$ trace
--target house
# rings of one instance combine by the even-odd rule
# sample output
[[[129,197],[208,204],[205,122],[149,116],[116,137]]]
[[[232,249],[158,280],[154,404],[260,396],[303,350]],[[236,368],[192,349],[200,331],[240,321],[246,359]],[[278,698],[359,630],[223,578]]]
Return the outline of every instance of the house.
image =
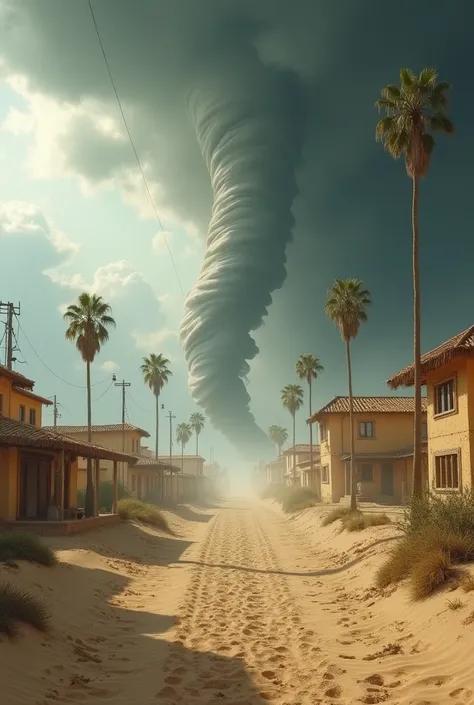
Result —
[[[92,442],[105,448],[134,456],[141,455],[141,438],[149,438],[151,434],[133,424],[122,424],[92,425]],[[79,441],[87,441],[88,429],[86,425],[60,425],[56,426],[44,426],[46,430],[64,435]],[[104,458],[100,466],[100,475],[101,481],[113,482],[113,462]],[[80,458],[78,468],[78,489],[86,488],[86,478],[87,464],[85,460]],[[129,475],[128,463],[124,462],[119,463],[119,483],[127,487],[129,486]]]
[[[199,455],[180,455],[159,455],[157,460],[162,466],[166,466],[167,470],[164,478],[165,490],[165,498],[182,501],[202,498],[210,483],[205,480],[213,481],[204,474],[204,458]],[[139,462],[129,474],[129,490],[133,492],[135,469],[143,467],[142,463],[149,465],[151,461],[156,462],[154,454],[146,447],[142,448]]]
[[[358,396],[353,398],[354,422],[354,450],[360,487],[360,499],[390,504],[401,504],[411,491],[413,458],[414,425],[414,399],[410,397],[364,397]],[[321,499],[327,502],[337,502],[351,494],[350,447],[349,397],[337,396],[308,419],[308,423],[319,423],[321,478]],[[427,439],[426,411],[427,401],[423,399],[424,414],[423,427],[424,438]],[[424,479],[428,482],[425,442],[424,455]]]
[[[282,455],[274,460],[266,464],[265,468],[266,474],[265,480],[267,485],[274,484],[284,484],[284,478],[286,470],[287,465],[287,461],[286,456]]]
[[[117,471],[117,464],[125,459],[133,462],[133,458],[95,445],[60,436],[41,427],[43,406],[51,402],[33,392],[35,382],[14,371],[0,365],[0,522],[39,521],[76,518],[78,457],[93,458],[97,488],[98,467],[102,459],[110,460]],[[95,513],[97,514],[97,493],[95,493]]]
[[[294,481],[297,486],[305,486],[314,487],[319,493],[320,445],[313,445],[313,469],[310,468],[310,444],[297,444],[283,451],[283,455],[286,461],[286,466],[284,476],[286,484],[292,485]],[[293,468],[294,459],[296,463],[295,473]]]
[[[432,490],[438,493],[443,493],[474,488],[474,325],[467,329],[421,357],[421,382],[426,385],[428,402],[427,421],[429,483]],[[391,388],[410,387],[414,386],[414,368],[411,364],[386,381]]]
[[[181,499],[186,493],[185,489],[191,494],[189,486],[195,478],[190,476],[184,476],[190,479],[188,484],[183,478],[180,481],[171,479],[178,476],[181,468],[169,464],[169,460],[155,459],[152,455],[138,455],[135,464],[128,469],[128,491],[135,497],[141,500],[151,500],[156,499],[161,500],[161,483],[164,482],[164,497],[172,499]]]

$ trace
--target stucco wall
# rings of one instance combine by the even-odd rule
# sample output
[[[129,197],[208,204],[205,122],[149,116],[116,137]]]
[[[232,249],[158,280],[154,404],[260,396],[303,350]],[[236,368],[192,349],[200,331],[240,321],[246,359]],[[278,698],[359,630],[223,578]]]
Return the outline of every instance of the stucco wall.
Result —
[[[17,496],[18,474],[18,452],[17,448],[0,448],[0,520],[15,520],[17,512]]]

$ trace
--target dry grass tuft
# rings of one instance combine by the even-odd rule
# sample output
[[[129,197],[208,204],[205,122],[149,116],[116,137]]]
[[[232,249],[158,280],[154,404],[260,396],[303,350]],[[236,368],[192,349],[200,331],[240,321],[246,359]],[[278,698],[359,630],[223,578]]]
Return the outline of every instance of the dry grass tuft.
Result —
[[[173,533],[165,517],[154,505],[131,498],[124,498],[118,502],[118,515],[124,520],[131,520],[141,522],[158,528],[168,533]]]
[[[22,623],[30,625],[36,629],[43,632],[48,630],[50,616],[45,606],[34,596],[15,587],[9,583],[2,583],[0,586],[0,633],[12,638],[18,633],[18,623]]]
[[[461,600],[457,598],[456,599],[450,600],[447,601],[447,608],[453,611],[456,611],[463,608],[466,604]]]
[[[338,507],[329,512],[322,520],[322,526],[326,526],[331,524],[346,517],[346,516],[361,513],[359,512],[353,513],[349,507]]]
[[[23,560],[47,566],[53,566],[58,562],[54,552],[34,534],[10,532],[0,533],[0,562],[19,560]]]
[[[373,514],[368,514],[354,513],[356,514],[346,515],[342,520],[342,528],[347,530],[349,532],[360,531],[370,527],[380,526],[390,524],[391,522],[390,518],[385,513]]]
[[[463,576],[460,586],[463,591],[463,592],[467,593],[473,591],[474,591],[474,576],[470,574]]]
[[[277,499],[279,501],[284,512],[289,513],[300,511],[304,509],[316,506],[320,502],[319,497],[313,489],[308,487],[287,487],[284,491],[280,493]]]

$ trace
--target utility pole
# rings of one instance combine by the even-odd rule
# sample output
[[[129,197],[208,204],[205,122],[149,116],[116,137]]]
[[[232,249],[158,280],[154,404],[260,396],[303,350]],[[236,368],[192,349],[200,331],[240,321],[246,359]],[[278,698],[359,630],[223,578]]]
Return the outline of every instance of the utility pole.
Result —
[[[168,411],[168,415],[170,427],[169,444],[170,442],[169,449],[169,459],[170,467],[172,464],[172,447],[173,443],[172,438],[172,420],[176,418],[176,416],[171,412],[173,411]]]
[[[5,358],[5,365],[8,369],[12,370],[12,363],[17,359],[13,357],[14,347],[14,343],[13,320],[15,315],[20,316],[20,303],[16,306],[10,302],[4,302],[0,301],[0,314],[6,314],[7,318],[6,325],[6,335]]]
[[[122,387],[122,452],[125,452],[125,421],[126,399],[126,387],[130,387],[132,383],[126,382],[123,378],[122,382],[115,382],[113,386]],[[126,462],[122,461],[122,484],[126,487],[125,474],[125,463]]]
[[[54,422],[53,420],[54,428],[58,427],[57,426],[57,421],[60,416],[61,416],[58,410],[58,407],[57,398],[55,394],[53,397],[53,416]]]

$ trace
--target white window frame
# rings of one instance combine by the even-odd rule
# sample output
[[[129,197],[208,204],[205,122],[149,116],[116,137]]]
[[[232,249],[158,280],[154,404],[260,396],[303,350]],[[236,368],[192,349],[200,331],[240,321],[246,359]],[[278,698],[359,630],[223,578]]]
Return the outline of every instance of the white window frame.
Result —
[[[376,426],[374,421],[369,421],[366,420],[362,421],[358,421],[358,439],[361,440],[371,440],[375,439],[376,435]],[[369,436],[367,435],[361,435],[361,425],[364,425],[367,431],[367,426],[369,423],[372,427],[373,434]]]
[[[329,464],[326,464],[321,466],[321,482],[324,484],[330,484],[330,468]],[[326,479],[324,479],[324,475],[326,471]]]
[[[327,442],[328,438],[328,430],[327,423],[323,422],[320,422],[319,427],[319,431],[320,439],[319,437],[320,442]],[[323,428],[324,430],[324,435],[322,432]]]
[[[434,396],[433,403],[434,413],[434,418],[437,419],[444,416],[458,412],[457,411],[457,381],[455,375],[438,383],[434,385],[434,390],[433,388]],[[453,408],[445,411],[437,412],[437,390],[442,387],[447,385],[452,382],[453,386]]]

